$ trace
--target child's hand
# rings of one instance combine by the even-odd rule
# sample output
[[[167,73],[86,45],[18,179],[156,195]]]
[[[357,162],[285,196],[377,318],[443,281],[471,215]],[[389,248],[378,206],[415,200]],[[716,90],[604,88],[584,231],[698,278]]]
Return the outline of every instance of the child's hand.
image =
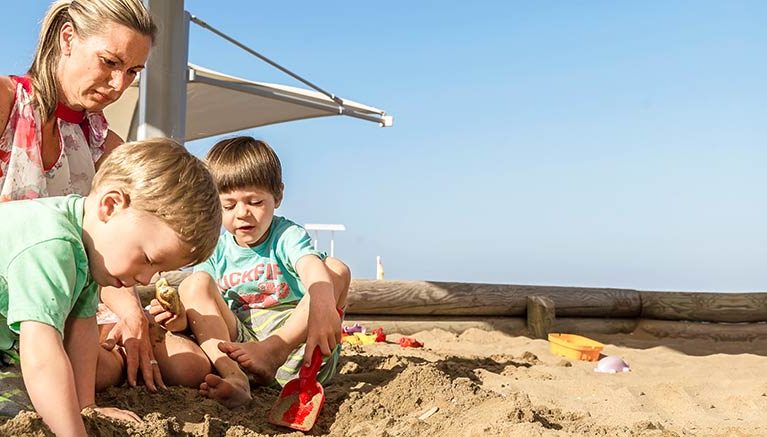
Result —
[[[311,363],[312,352],[319,345],[323,355],[328,356],[341,340],[341,334],[342,330],[340,317],[337,311],[335,299],[331,293],[327,295],[311,296],[307,330],[306,350],[304,357],[304,363],[307,367]]]
[[[152,299],[148,310],[149,314],[153,317],[154,321],[162,326],[170,332],[178,332],[186,330],[188,326],[185,309],[182,303],[180,314],[175,314],[165,309],[157,299]]]
[[[142,422],[141,418],[133,412],[128,410],[123,410],[118,408],[112,407],[103,407],[94,406],[88,407],[83,412],[89,408],[101,415],[111,418],[126,421],[140,423],[138,422]]]

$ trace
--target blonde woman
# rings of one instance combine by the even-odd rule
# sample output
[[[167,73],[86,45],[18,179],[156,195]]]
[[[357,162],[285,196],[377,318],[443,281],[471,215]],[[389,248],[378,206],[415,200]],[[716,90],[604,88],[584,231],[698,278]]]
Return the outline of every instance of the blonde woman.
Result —
[[[59,0],[51,5],[42,21],[39,40],[32,64],[24,76],[0,76],[0,202],[6,201],[73,194],[88,195],[97,167],[110,152],[124,141],[108,128],[102,109],[118,99],[145,66],[156,32],[156,27],[141,0]],[[128,367],[128,382],[135,386],[137,369],[141,368],[143,378],[150,391],[163,384],[149,345],[146,319],[134,295],[119,292],[114,288],[103,288],[101,298],[122,320],[109,335],[110,347],[115,341],[124,345]]]

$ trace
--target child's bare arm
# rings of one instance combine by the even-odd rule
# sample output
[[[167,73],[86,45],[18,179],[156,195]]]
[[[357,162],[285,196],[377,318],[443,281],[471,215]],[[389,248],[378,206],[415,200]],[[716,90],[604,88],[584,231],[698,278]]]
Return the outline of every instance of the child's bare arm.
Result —
[[[310,303],[307,330],[306,351],[304,360],[307,365],[311,360],[312,352],[318,345],[324,355],[330,355],[333,349],[341,340],[341,327],[340,318],[336,310],[337,306],[331,277],[324,263],[316,256],[309,255],[300,258],[296,264],[296,270],[300,279],[307,290],[310,298]]]
[[[98,338],[98,329],[95,317],[83,318],[69,317],[66,322],[63,342],[65,351],[71,366],[80,409],[95,404],[95,379],[99,345]]]
[[[56,435],[86,436],[86,432],[82,418],[72,368],[58,331],[50,325],[34,321],[25,321],[21,323],[20,338],[20,350],[23,379],[33,405],[38,413]]]

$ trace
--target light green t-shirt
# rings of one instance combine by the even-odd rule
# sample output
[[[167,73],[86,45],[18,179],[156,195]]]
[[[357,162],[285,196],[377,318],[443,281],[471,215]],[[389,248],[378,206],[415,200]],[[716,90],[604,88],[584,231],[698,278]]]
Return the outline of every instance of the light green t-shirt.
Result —
[[[194,271],[203,271],[209,273],[217,283],[224,299],[234,312],[250,309],[269,307],[284,303],[297,302],[305,295],[306,291],[295,269],[296,262],[304,256],[311,255],[324,259],[327,255],[314,249],[309,235],[304,228],[285,218],[274,215],[266,241],[254,247],[242,247],[237,244],[232,234],[226,232],[220,237],[213,255],[206,261],[194,267]]]
[[[0,215],[2,222],[0,233],[0,350],[7,350],[18,337],[21,321],[37,321],[55,327],[63,337],[64,326],[68,317],[87,318],[95,315],[98,303],[97,286],[90,274],[88,260],[82,238],[82,227],[85,199],[77,194],[68,196],[0,203]]]

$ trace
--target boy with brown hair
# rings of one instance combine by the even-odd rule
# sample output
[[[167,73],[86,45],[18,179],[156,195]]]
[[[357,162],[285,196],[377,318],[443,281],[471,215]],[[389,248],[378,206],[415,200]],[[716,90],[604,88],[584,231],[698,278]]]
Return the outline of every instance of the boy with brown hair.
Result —
[[[248,372],[254,382],[265,385],[274,382],[283,385],[296,376],[302,364],[308,365],[316,347],[326,356],[317,380],[324,383],[334,375],[340,352],[341,322],[337,308],[344,308],[351,277],[348,267],[340,261],[315,250],[308,234],[300,225],[273,213],[283,200],[282,168],[278,156],[265,142],[244,136],[223,140],[213,146],[205,159],[217,184],[223,215],[223,225],[227,232],[221,235],[212,258],[194,267],[194,272],[180,284],[179,291],[185,311],[173,316],[155,301],[150,313],[170,330],[180,332],[189,328],[218,373],[205,375],[199,393],[231,407],[246,403],[250,398],[249,380],[239,366]],[[170,360],[178,360],[176,368],[184,357],[169,350]]]
[[[216,187],[206,166],[181,146],[167,138],[126,143],[111,153],[102,164],[95,176],[90,193],[86,198],[78,195],[0,203],[3,226],[0,230],[0,329],[0,355],[19,359],[24,382],[32,405],[55,434],[84,436],[86,432],[80,412],[90,407],[110,416],[138,420],[135,414],[114,408],[99,408],[94,404],[98,354],[110,354],[99,347],[96,315],[98,286],[130,287],[138,283],[146,284],[158,272],[176,269],[205,260],[212,252],[220,229],[221,214]]]

